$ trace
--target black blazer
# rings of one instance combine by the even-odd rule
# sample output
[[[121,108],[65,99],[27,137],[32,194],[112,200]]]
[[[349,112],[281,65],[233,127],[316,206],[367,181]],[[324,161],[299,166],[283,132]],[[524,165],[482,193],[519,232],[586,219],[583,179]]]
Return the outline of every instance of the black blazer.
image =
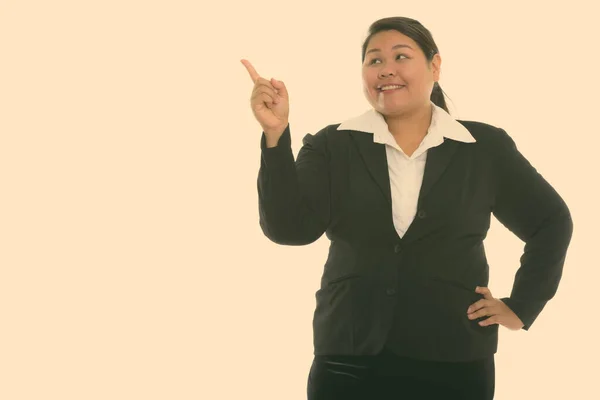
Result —
[[[570,212],[564,201],[518,150],[513,140],[503,129],[481,122],[457,120],[476,138],[476,143],[463,143],[446,138],[442,145],[429,149],[418,204],[418,213],[403,238],[398,236],[393,223],[390,185],[384,144],[374,143],[372,133],[349,130],[337,130],[338,124],[329,125],[313,135],[308,133],[295,160],[292,151],[289,124],[275,148],[267,148],[264,133],[261,138],[261,162],[257,181],[261,230],[271,241],[284,245],[306,245],[318,240],[324,232],[331,242],[316,300],[313,323],[314,355],[365,355],[378,353],[385,345],[400,355],[429,360],[464,361],[486,357],[497,351],[498,325],[483,327],[467,318],[467,308],[482,296],[474,292],[476,286],[488,286],[489,270],[483,244],[493,215],[525,244],[511,295],[503,300],[520,318],[528,330],[545,305],[556,294],[573,228]]]

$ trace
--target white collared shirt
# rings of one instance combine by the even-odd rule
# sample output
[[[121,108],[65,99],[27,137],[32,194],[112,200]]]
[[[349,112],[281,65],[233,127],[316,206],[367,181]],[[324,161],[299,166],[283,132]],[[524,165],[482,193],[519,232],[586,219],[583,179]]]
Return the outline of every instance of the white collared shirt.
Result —
[[[390,181],[392,202],[393,222],[399,236],[403,237],[416,214],[418,198],[422,183],[428,149],[443,144],[444,137],[454,140],[470,143],[476,142],[474,138],[467,129],[443,109],[431,102],[433,110],[431,123],[425,136],[419,146],[411,156],[407,156],[400,147],[390,132],[383,116],[373,108],[358,116],[341,123],[337,130],[351,130],[372,133],[374,142],[385,144]]]

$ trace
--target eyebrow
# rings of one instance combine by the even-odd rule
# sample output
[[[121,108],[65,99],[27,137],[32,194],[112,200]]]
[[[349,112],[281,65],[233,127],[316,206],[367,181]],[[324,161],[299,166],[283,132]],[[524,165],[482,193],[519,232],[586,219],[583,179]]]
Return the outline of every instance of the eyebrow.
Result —
[[[412,50],[412,47],[406,44],[398,44],[392,47],[393,51],[394,50],[398,48],[408,48]],[[374,52],[379,52],[382,50],[375,48],[369,50],[365,53],[368,54]]]

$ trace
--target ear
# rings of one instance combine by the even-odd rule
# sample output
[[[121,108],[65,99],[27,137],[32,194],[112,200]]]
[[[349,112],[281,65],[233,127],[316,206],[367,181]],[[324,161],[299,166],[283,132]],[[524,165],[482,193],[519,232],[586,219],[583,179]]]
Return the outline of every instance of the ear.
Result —
[[[439,81],[440,76],[442,59],[438,52],[433,57],[431,63],[434,81]]]

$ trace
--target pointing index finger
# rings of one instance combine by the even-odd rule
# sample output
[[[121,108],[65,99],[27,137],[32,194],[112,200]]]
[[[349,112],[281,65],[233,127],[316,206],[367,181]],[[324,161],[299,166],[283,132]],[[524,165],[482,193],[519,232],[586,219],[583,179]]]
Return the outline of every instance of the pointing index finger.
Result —
[[[252,65],[248,60],[242,59],[241,61],[242,63],[246,68],[249,73],[250,76],[254,83],[260,78],[259,74],[256,71]]]

